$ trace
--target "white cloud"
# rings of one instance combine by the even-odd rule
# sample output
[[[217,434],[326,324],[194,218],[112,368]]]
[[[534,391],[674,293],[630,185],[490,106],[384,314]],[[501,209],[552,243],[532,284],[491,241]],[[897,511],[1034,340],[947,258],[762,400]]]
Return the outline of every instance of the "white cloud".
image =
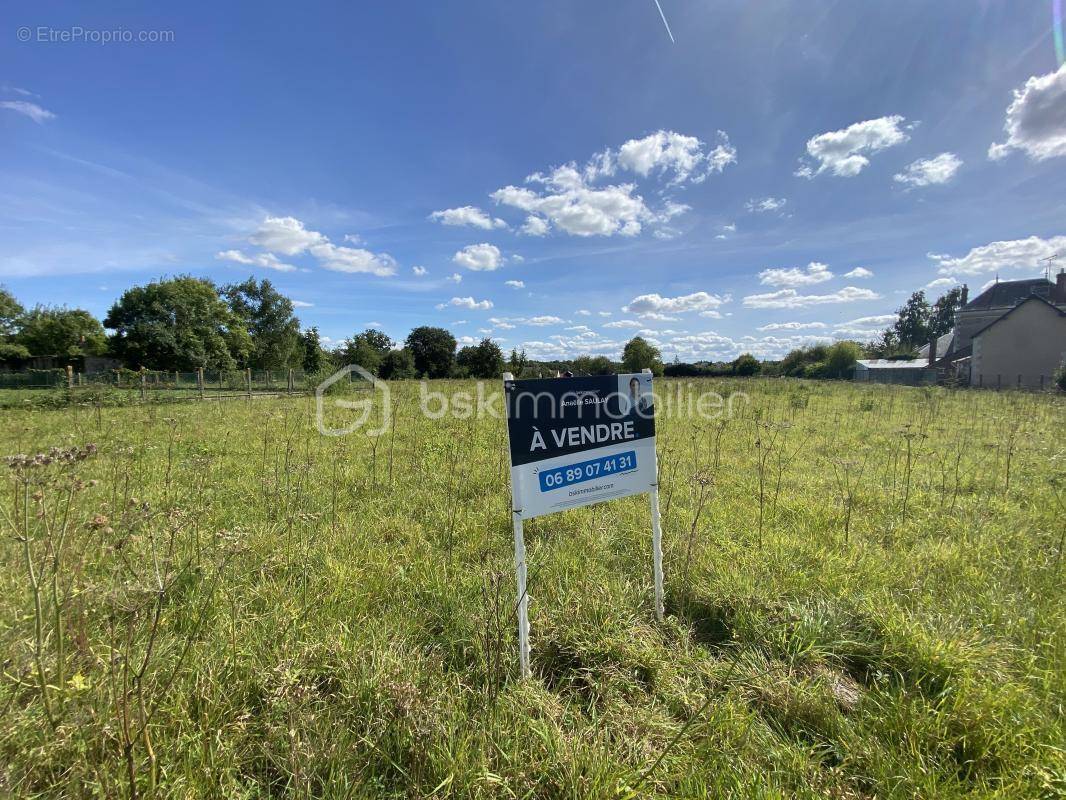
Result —
[[[249,238],[250,242],[266,250],[290,256],[299,254],[316,245],[328,243],[327,237],[316,231],[307,230],[301,221],[292,217],[266,217],[256,232]]]
[[[314,307],[314,304],[309,302],[294,299],[290,301],[295,308],[309,308]]]
[[[845,287],[836,292],[822,295],[801,295],[794,289],[789,288],[770,293],[745,296],[743,300],[743,305],[750,308],[801,308],[815,305],[852,302],[857,301],[879,299],[881,296],[871,290],[854,287]]]
[[[581,309],[577,310],[576,314],[582,316],[591,316],[591,312],[589,310],[585,309]]]
[[[1014,91],[1014,99],[1007,109],[1004,127],[1008,139],[1003,143],[991,145],[988,152],[989,159],[999,160],[1015,149],[1023,150],[1031,159],[1038,161],[1053,157],[1066,155],[1066,64],[1062,64],[1056,72],[1030,77],[1022,88]]]
[[[736,223],[730,223],[722,226],[722,229],[724,232],[731,233],[736,231]]]
[[[963,163],[954,153],[944,152],[932,158],[915,160],[902,171],[893,176],[896,182],[915,187],[922,187],[935,184],[942,184],[948,182],[957,172]]]
[[[451,306],[463,308],[470,310],[488,310],[493,307],[493,303],[488,300],[477,301],[472,297],[453,297],[448,302],[439,304],[435,307],[439,310]]]
[[[843,278],[850,279],[864,279],[873,277],[874,273],[869,269],[862,267],[857,267],[842,275]]]
[[[863,316],[840,324],[844,326],[859,327],[882,327],[895,321],[897,318],[897,314],[882,314],[884,315]]]
[[[644,327],[645,323],[637,320],[622,319],[603,324],[603,327],[609,329],[622,329],[626,328],[639,329]]]
[[[46,109],[35,103],[21,100],[14,100],[10,101],[0,101],[0,108],[10,110],[28,117],[38,124],[41,124],[56,117],[54,113]]]
[[[808,160],[801,159],[801,165],[795,174],[800,177],[811,178],[828,170],[837,176],[852,177],[859,174],[870,162],[866,155],[906,142],[909,138],[903,126],[905,118],[896,114],[853,124],[844,129],[822,133],[811,138],[806,145]]]
[[[498,328],[504,330],[512,330],[517,326],[503,319],[499,318],[490,318],[489,322],[496,326]]]
[[[653,172],[670,177],[670,184],[679,184],[690,180],[694,183],[702,182],[710,173],[721,173],[727,165],[737,162],[736,152],[724,131],[718,131],[718,144],[712,151],[704,152],[704,144],[697,137],[661,130],[640,139],[630,139],[621,146],[613,159],[621,167],[644,177]],[[602,161],[605,157],[609,163],[612,159],[608,152],[599,156]]]
[[[760,282],[765,285],[791,287],[812,285],[831,280],[835,276],[824,263],[816,262],[810,262],[806,269],[796,268],[779,268],[762,270],[759,274]]]
[[[774,212],[779,210],[787,204],[787,199],[783,198],[776,198],[771,196],[759,199],[752,198],[745,204],[745,208],[752,213],[759,213]]]
[[[611,316],[611,312],[604,311],[601,311],[597,312],[598,316],[603,317],[609,317]]]
[[[534,215],[528,215],[521,229],[521,233],[531,236],[544,236],[549,232],[550,226],[548,222],[541,217]]]
[[[540,327],[558,324],[562,324],[564,320],[556,316],[546,315],[537,316],[524,320],[527,324]]]
[[[462,282],[463,276],[459,273],[454,273],[444,279],[447,281],[452,282],[457,284]]]
[[[421,266],[412,266],[412,273],[417,277],[422,277],[428,274],[428,270]]]
[[[492,271],[498,269],[504,262],[501,252],[495,245],[484,243],[469,245],[456,252],[453,257],[453,262],[474,271]]]
[[[941,277],[933,280],[926,285],[926,288],[931,289],[935,289],[950,288],[956,286],[959,282],[953,277]]]
[[[839,338],[847,337],[868,340],[877,337],[885,327],[897,321],[897,314],[884,314],[861,317],[834,325],[833,335]]]
[[[643,315],[654,313],[666,314],[696,311],[704,311],[715,309],[732,299],[729,295],[719,296],[700,291],[692,294],[674,297],[664,297],[656,293],[641,295],[630,301],[622,310],[628,313]]]
[[[1044,269],[1043,261],[1066,249],[1066,236],[1057,236],[1046,239],[1035,236],[1031,236],[1025,239],[998,241],[971,249],[965,256],[955,257],[944,254],[927,254],[937,264],[939,275],[978,275],[982,273],[1005,270],[1023,270],[1033,272]]]
[[[488,230],[507,227],[507,223],[498,218],[493,218],[480,209],[472,206],[462,206],[433,212],[429,217],[432,221],[437,221],[444,225],[453,226],[470,226]]]
[[[225,260],[246,265],[257,266],[282,272],[291,272],[297,270],[295,266],[281,262],[278,258],[271,253],[254,254],[250,257],[239,250],[231,249],[216,253],[215,258],[219,260]]]
[[[505,281],[505,285],[517,289],[521,289],[525,288],[524,282],[520,280],[509,280]]]
[[[616,151],[609,149],[597,154],[580,170],[574,162],[528,176],[525,183],[542,186],[540,190],[510,185],[493,192],[490,197],[498,204],[515,208],[528,214],[520,230],[525,235],[544,236],[553,228],[573,236],[636,236],[648,225],[662,224],[690,209],[684,204],[667,200],[659,211],[649,207],[631,182],[596,186],[598,180],[624,170],[645,178],[653,175],[665,179],[670,186],[700,182],[736,161],[736,153],[724,132],[718,132],[718,144],[709,151],[697,137],[661,130],[642,138],[628,140]],[[669,229],[659,229],[660,235],[672,235]]]
[[[492,197],[498,203],[536,214],[565,233],[577,236],[611,236],[617,234],[631,236],[639,234],[645,224],[657,222],[659,217],[646,206],[642,197],[633,194],[635,186],[631,184],[614,185],[598,188],[588,187],[572,165],[559,168],[549,177],[530,176],[546,185],[547,191],[543,194],[524,187],[507,186],[493,193]]]
[[[827,323],[817,322],[785,322],[781,323],[770,323],[757,328],[761,332],[767,332],[785,330],[815,330],[828,328]]]
[[[250,242],[272,252],[253,257],[260,266],[287,271],[288,265],[281,264],[271,253],[275,252],[290,256],[308,252],[318,260],[324,269],[347,273],[366,273],[382,277],[394,275],[396,271],[396,260],[386,253],[374,253],[366,249],[335,245],[322,233],[307,229],[302,221],[292,217],[268,217],[249,238]],[[359,242],[358,236],[346,235],[345,240],[351,242]],[[228,255],[239,251],[223,251]],[[415,275],[420,274],[416,268]]]
[[[676,321],[680,319],[679,317],[669,315],[658,312],[651,311],[642,313],[637,315],[643,320],[660,321]]]
[[[477,344],[477,338],[467,335],[457,337],[457,344],[461,346],[469,346]]]
[[[382,277],[394,275],[396,271],[396,261],[388,254],[376,254],[364,249],[340,246],[327,242],[310,246],[310,251],[321,263],[325,269],[346,273],[367,273]]]

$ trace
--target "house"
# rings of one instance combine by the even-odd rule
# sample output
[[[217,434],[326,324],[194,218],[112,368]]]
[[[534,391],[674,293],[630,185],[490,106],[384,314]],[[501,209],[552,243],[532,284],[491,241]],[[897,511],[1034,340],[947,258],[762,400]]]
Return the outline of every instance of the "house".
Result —
[[[1063,318],[1066,313],[1066,269],[1058,273],[1054,282],[1044,278],[997,282],[987,288],[971,301],[967,301],[967,287],[963,286],[963,306],[956,312],[954,329],[919,350],[919,354],[929,365],[937,369],[941,379],[952,378],[971,385],[989,388],[1039,388],[1049,385],[1066,349],[1066,335],[1063,331]]]
[[[902,384],[915,386],[927,384],[935,384],[937,380],[937,370],[931,367],[926,359],[900,360],[880,359],[857,360],[854,375],[855,380],[861,382]]]
[[[970,361],[971,385],[1001,388],[1043,389],[1051,385],[1056,368],[1066,359],[1066,303],[1057,305],[1040,296],[1032,295],[1019,303],[1006,313],[972,334],[972,355]]]

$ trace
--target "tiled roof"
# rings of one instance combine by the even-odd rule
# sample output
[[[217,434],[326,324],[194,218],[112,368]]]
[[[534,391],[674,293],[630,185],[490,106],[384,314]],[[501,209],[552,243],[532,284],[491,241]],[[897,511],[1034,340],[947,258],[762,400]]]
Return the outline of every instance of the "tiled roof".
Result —
[[[1048,300],[1053,284],[1044,278],[1011,281],[1002,281],[991,286],[965,305],[963,310],[980,310],[994,308],[1010,308],[1027,299],[1031,296],[1037,296]]]

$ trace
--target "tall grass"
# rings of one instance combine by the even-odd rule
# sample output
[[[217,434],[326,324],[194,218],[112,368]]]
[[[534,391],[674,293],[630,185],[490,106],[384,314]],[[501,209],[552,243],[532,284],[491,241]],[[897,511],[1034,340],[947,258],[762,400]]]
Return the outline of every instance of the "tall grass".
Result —
[[[505,428],[499,419],[424,419],[415,385],[393,385],[393,421],[382,438],[320,436],[309,398],[8,411],[0,425],[0,454],[16,456],[4,477],[0,582],[0,794],[17,796],[144,797],[1056,797],[1066,792],[1063,566],[1066,404],[1053,396],[753,380],[705,380],[669,387],[681,393],[744,390],[752,400],[727,422],[674,417],[659,420],[667,610],[665,624],[654,623],[648,503],[640,496],[527,522],[534,680],[518,680]]]

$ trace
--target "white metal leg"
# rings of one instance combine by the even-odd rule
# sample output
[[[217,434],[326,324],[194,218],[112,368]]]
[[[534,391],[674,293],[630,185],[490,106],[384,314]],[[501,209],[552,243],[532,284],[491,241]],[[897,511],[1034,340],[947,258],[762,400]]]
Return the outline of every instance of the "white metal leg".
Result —
[[[659,508],[659,496],[658,485],[654,485],[650,493],[650,500],[652,524],[653,567],[655,590],[655,614],[657,621],[662,622],[664,617],[664,602],[662,556],[660,515]]]
[[[521,675],[524,679],[530,676],[530,657],[527,582],[527,571],[523,527],[523,521],[519,511],[513,511],[513,519],[518,600],[517,605],[519,649]]]

